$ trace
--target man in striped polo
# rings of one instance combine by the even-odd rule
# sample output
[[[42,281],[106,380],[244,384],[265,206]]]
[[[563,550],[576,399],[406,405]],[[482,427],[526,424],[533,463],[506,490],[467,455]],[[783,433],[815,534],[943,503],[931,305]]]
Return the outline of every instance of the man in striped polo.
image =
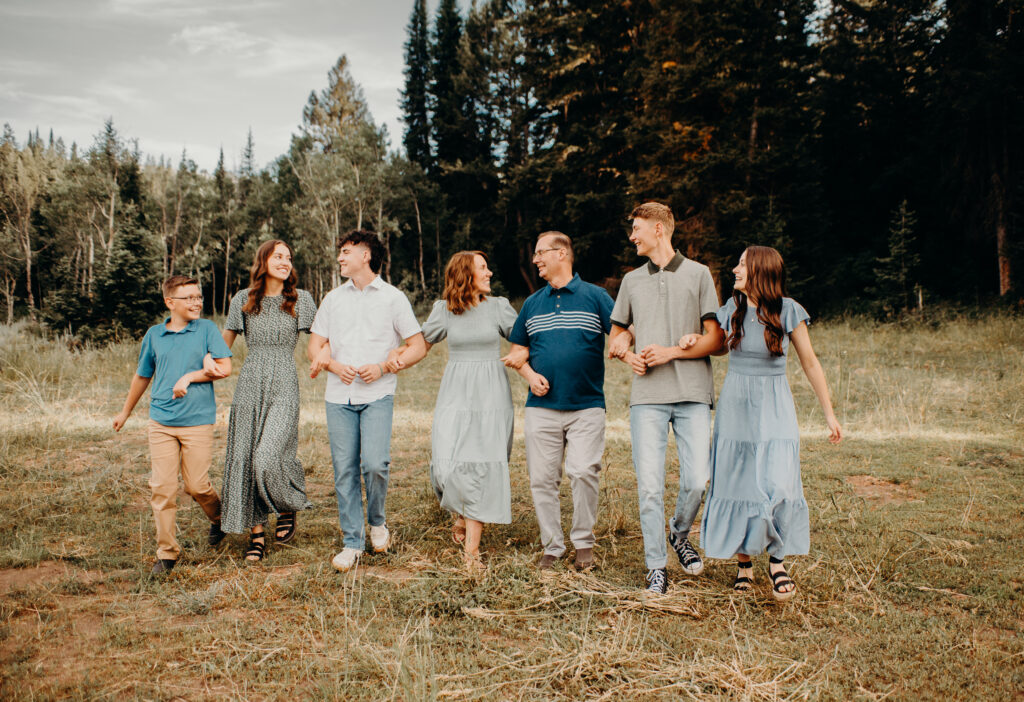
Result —
[[[532,380],[525,411],[525,443],[531,490],[539,526],[543,551],[537,566],[542,571],[549,570],[567,553],[561,524],[559,497],[563,461],[572,486],[573,516],[570,538],[575,549],[575,567],[582,570],[593,566],[594,527],[598,504],[598,480],[604,450],[605,404],[603,389],[605,335],[611,331],[610,315],[615,303],[603,288],[583,281],[573,271],[573,250],[570,238],[561,232],[549,231],[538,236],[533,261],[547,285],[530,296],[525,302],[509,337],[513,347],[504,360],[509,367],[520,367],[527,358],[539,377]]]

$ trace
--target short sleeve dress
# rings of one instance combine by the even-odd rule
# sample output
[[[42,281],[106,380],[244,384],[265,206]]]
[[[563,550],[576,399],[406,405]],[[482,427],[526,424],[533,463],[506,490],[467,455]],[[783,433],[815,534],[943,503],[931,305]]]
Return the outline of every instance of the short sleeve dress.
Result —
[[[803,307],[790,298],[784,298],[780,321],[784,329],[782,357],[770,355],[764,337],[764,326],[757,318],[756,309],[749,307],[745,315],[743,335],[738,348],[730,351],[728,371],[718,400],[712,443],[710,486],[701,527],[701,544],[707,557],[729,559],[737,553],[756,555],[764,551],[778,558],[809,553],[809,517],[801,483],[798,424],[793,399],[786,375],[786,367],[790,333],[810,317]],[[730,300],[717,312],[718,321],[727,334],[731,332],[731,319],[736,307],[734,300]]]
[[[246,336],[247,356],[238,377],[230,414],[222,493],[223,510],[222,529],[230,533],[241,533],[266,522],[269,513],[293,512],[313,507],[306,495],[304,470],[297,456],[299,412],[299,391],[294,352],[299,332],[310,330],[317,307],[308,291],[299,289],[294,316],[282,310],[283,295],[263,297],[260,314],[249,314],[242,311],[248,299],[248,288],[233,296],[225,328]]]
[[[514,413],[510,387],[505,368],[500,359],[500,339],[507,338],[518,315],[505,297],[489,297],[459,315],[450,312],[445,301],[437,301],[423,327],[424,339],[432,344],[448,338],[449,356],[437,397],[432,430],[431,482],[442,507],[467,518],[487,523],[511,523],[511,494],[508,462],[512,445]]]

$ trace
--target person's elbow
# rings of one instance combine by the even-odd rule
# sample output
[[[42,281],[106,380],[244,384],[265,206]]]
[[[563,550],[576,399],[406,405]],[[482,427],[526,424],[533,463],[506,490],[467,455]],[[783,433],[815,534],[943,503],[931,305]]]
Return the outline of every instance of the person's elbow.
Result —
[[[232,362],[230,357],[225,357],[223,358],[215,359],[215,363],[219,371],[226,377],[230,375],[232,371]]]

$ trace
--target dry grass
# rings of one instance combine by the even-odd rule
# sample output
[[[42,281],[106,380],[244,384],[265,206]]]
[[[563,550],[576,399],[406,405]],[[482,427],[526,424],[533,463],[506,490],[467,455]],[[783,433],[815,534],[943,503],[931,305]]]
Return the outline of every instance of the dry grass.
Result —
[[[143,406],[116,437],[109,429],[134,367],[135,346],[75,351],[39,341],[17,325],[0,330],[0,698],[371,699],[415,700],[596,699],[862,699],[995,698],[1024,689],[1024,582],[1019,564],[1024,520],[1024,324],[995,315],[918,328],[881,327],[856,320],[816,325],[811,332],[850,439],[837,448],[826,445],[820,410],[794,362],[791,377],[802,426],[804,481],[812,518],[812,554],[791,564],[801,593],[785,607],[774,604],[760,558],[753,593],[737,597],[729,589],[735,565],[712,560],[705,575],[689,579],[670,566],[670,595],[656,599],[645,595],[626,402],[629,377],[623,365],[608,366],[608,438],[594,572],[581,576],[560,565],[555,576],[542,579],[535,574],[536,530],[527,484],[519,420],[512,464],[513,523],[486,529],[483,544],[489,567],[483,579],[467,578],[427,480],[431,410],[444,359],[443,346],[401,380],[396,403],[389,513],[397,545],[387,556],[367,557],[359,573],[341,576],[328,563],[339,545],[320,382],[304,378],[300,449],[315,509],[300,516],[298,538],[253,568],[241,563],[241,537],[208,549],[202,513],[182,499],[178,522],[185,555],[169,580],[155,582],[146,575],[154,551]],[[233,378],[219,384],[218,445],[222,450]],[[513,390],[520,406],[525,389],[516,379]]]

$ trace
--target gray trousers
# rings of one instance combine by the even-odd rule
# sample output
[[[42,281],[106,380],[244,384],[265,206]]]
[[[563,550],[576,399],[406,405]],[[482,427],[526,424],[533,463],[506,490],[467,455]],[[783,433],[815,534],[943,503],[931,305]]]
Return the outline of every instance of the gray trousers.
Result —
[[[559,495],[564,458],[565,472],[570,478],[573,501],[573,519],[570,537],[575,549],[592,548],[594,543],[593,529],[596,519],[599,495],[599,473],[601,469],[605,440],[605,410],[601,407],[570,411],[564,411],[527,407],[525,411],[524,431],[526,454],[532,495],[538,522],[544,554],[561,558],[566,551],[561,522]]]

